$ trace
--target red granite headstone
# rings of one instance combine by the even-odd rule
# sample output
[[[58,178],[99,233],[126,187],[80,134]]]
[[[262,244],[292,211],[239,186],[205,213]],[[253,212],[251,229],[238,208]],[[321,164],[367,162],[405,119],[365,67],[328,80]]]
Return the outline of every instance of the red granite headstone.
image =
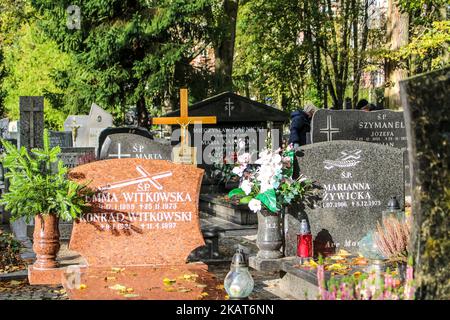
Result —
[[[107,266],[178,265],[185,264],[189,254],[198,247],[204,245],[198,211],[198,202],[203,170],[193,166],[176,164],[163,160],[129,159],[114,159],[95,162],[77,167],[70,171],[69,179],[82,183],[88,183],[88,187],[95,193],[89,198],[91,208],[79,221],[75,222],[69,248],[78,252],[86,259],[89,266]]]

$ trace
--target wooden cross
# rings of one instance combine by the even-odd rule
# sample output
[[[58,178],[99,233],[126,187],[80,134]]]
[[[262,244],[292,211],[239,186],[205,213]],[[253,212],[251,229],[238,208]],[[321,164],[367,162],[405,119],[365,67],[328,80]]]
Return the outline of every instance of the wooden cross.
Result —
[[[180,91],[180,117],[172,117],[152,118],[152,124],[165,125],[180,125],[181,131],[180,138],[180,146],[181,154],[189,148],[188,144],[186,140],[189,125],[197,123],[198,124],[213,124],[217,123],[217,116],[211,116],[189,117],[188,114],[188,92],[186,88],[182,88]]]

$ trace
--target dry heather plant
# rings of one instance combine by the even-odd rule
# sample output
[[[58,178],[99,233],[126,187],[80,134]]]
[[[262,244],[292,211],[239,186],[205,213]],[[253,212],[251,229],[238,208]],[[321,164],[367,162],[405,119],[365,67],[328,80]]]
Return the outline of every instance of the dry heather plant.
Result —
[[[407,262],[408,256],[408,246],[411,234],[411,221],[408,219],[400,220],[393,216],[382,219],[382,224],[377,223],[377,231],[375,234],[375,241],[382,254],[388,259],[392,261]]]

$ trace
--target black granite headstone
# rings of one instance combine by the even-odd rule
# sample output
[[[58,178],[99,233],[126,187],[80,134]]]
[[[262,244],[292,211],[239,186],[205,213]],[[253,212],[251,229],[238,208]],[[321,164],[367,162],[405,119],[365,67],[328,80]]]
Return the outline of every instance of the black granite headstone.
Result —
[[[272,145],[281,145],[282,133],[283,125],[289,121],[289,114],[285,112],[269,106],[230,92],[225,92],[218,95],[196,103],[190,106],[188,112],[189,116],[216,116],[218,123],[203,125],[200,128],[194,124],[189,126],[190,138],[190,145],[197,148],[197,164],[206,170],[204,183],[210,183],[214,181],[209,180],[211,164],[217,161],[222,161],[227,155],[230,156],[239,149],[238,142],[240,140],[244,142],[246,151],[258,151],[266,147],[266,140],[269,136],[268,129],[274,129],[271,136],[272,141]],[[180,111],[178,110],[163,116],[165,117],[180,117]]]
[[[414,219],[411,248],[415,263],[415,278],[420,279],[416,299],[445,299],[448,292],[448,263],[448,243],[450,203],[450,92],[450,67],[408,79],[400,83],[402,102],[404,109],[408,139],[408,144],[412,190],[412,211]]]
[[[44,113],[44,97],[40,96],[20,96],[20,128],[19,141],[20,147],[24,146],[28,149],[35,148],[43,148]]]
[[[407,149],[407,143],[403,111],[399,112],[388,110],[384,110],[369,112],[354,110],[332,110],[320,109],[314,115],[312,121],[311,138],[313,143],[329,141],[344,140],[350,140],[376,143],[398,148],[403,149]]]
[[[50,148],[51,147],[59,146],[62,148],[72,148],[73,146],[72,132],[66,131],[49,131]]]
[[[357,243],[369,230],[373,230],[376,226],[376,222],[381,218],[391,196],[395,196],[399,199],[404,199],[404,180],[403,151],[391,147],[364,142],[352,141],[330,141],[301,147],[297,159],[301,173],[315,181],[320,191],[317,198],[309,205],[301,205],[290,208],[289,212],[285,217],[286,244],[285,253],[288,257],[296,254],[296,235],[300,229],[300,219],[308,219],[313,234],[315,254],[322,254],[333,253],[337,249],[344,249],[351,252],[357,252]]]

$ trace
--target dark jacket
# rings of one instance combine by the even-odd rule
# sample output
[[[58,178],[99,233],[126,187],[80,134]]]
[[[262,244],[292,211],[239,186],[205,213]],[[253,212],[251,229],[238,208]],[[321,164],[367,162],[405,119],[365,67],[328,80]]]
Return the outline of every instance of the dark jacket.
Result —
[[[307,114],[300,110],[292,113],[291,116],[291,122],[290,131],[289,144],[293,144],[297,143],[301,146],[306,144],[306,134],[311,130],[310,124],[310,120]]]

